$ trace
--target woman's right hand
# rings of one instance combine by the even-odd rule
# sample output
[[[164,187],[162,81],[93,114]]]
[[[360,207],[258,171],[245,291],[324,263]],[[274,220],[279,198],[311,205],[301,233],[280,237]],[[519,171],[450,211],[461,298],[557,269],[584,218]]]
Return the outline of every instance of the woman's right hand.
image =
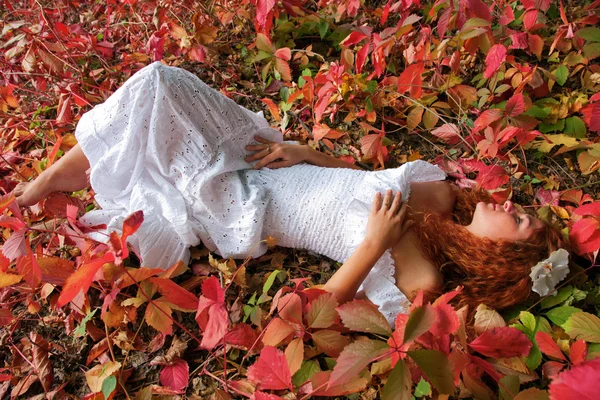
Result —
[[[374,246],[383,252],[397,244],[413,223],[412,220],[406,218],[407,208],[407,202],[402,203],[402,193],[398,192],[394,195],[392,190],[388,190],[382,200],[382,193],[376,193],[368,220],[364,242]]]

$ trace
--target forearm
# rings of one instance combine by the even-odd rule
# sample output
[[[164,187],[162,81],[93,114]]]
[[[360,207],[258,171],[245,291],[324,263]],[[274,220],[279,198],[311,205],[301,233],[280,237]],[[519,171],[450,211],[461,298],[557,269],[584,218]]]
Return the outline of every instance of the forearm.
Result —
[[[335,295],[340,305],[353,299],[358,289],[370,271],[385,251],[382,247],[365,239],[356,249],[340,268],[327,282],[324,287],[325,290]]]
[[[323,167],[334,168],[342,168],[359,169],[363,169],[358,166],[333,157],[315,150],[308,146],[306,146],[306,156],[305,161],[310,164],[319,166]]]

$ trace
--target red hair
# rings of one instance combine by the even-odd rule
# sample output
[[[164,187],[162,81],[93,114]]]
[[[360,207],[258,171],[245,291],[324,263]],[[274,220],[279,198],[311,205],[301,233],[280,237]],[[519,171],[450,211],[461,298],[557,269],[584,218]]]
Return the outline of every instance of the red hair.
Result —
[[[454,289],[458,286],[464,286],[463,290],[455,299],[459,307],[468,305],[471,316],[478,305],[483,303],[497,310],[501,310],[532,299],[532,282],[529,276],[532,267],[542,260],[548,257],[551,252],[561,247],[570,250],[559,229],[546,222],[544,227],[534,232],[527,241],[492,240],[475,236],[464,227],[471,222],[476,205],[480,201],[491,202],[491,198],[483,189],[468,189],[458,191],[452,220],[437,214],[427,213],[413,214],[422,249],[427,258],[436,265],[443,277],[443,286],[429,292],[430,295],[437,295]]]

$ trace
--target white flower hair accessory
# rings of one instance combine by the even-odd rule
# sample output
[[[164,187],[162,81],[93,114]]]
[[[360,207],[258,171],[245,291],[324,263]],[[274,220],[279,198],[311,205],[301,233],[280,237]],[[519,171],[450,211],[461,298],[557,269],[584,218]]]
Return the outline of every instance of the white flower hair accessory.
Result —
[[[551,253],[549,257],[535,265],[531,270],[530,276],[533,282],[532,290],[542,296],[544,296],[553,291],[553,297],[558,293],[554,290],[557,283],[564,279],[569,273],[568,261],[569,254],[566,250],[561,248]]]

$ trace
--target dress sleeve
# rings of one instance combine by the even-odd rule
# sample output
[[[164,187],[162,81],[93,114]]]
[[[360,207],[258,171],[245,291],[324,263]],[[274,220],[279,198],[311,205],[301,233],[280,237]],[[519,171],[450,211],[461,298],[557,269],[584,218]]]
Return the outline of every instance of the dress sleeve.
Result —
[[[356,248],[366,235],[366,224],[374,196],[376,192],[383,192],[389,189],[403,192],[403,200],[407,201],[410,195],[410,183],[445,180],[446,175],[440,168],[424,161],[418,160],[404,165],[399,168],[371,172],[367,173],[359,186],[355,189],[353,197],[349,205],[350,226],[354,227],[350,234],[349,243],[352,248]],[[385,316],[390,325],[394,327],[396,315],[409,309],[410,303],[405,295],[396,285],[395,278],[395,267],[393,259],[388,249],[377,262],[359,288],[358,295],[365,296],[379,307],[380,312]]]

